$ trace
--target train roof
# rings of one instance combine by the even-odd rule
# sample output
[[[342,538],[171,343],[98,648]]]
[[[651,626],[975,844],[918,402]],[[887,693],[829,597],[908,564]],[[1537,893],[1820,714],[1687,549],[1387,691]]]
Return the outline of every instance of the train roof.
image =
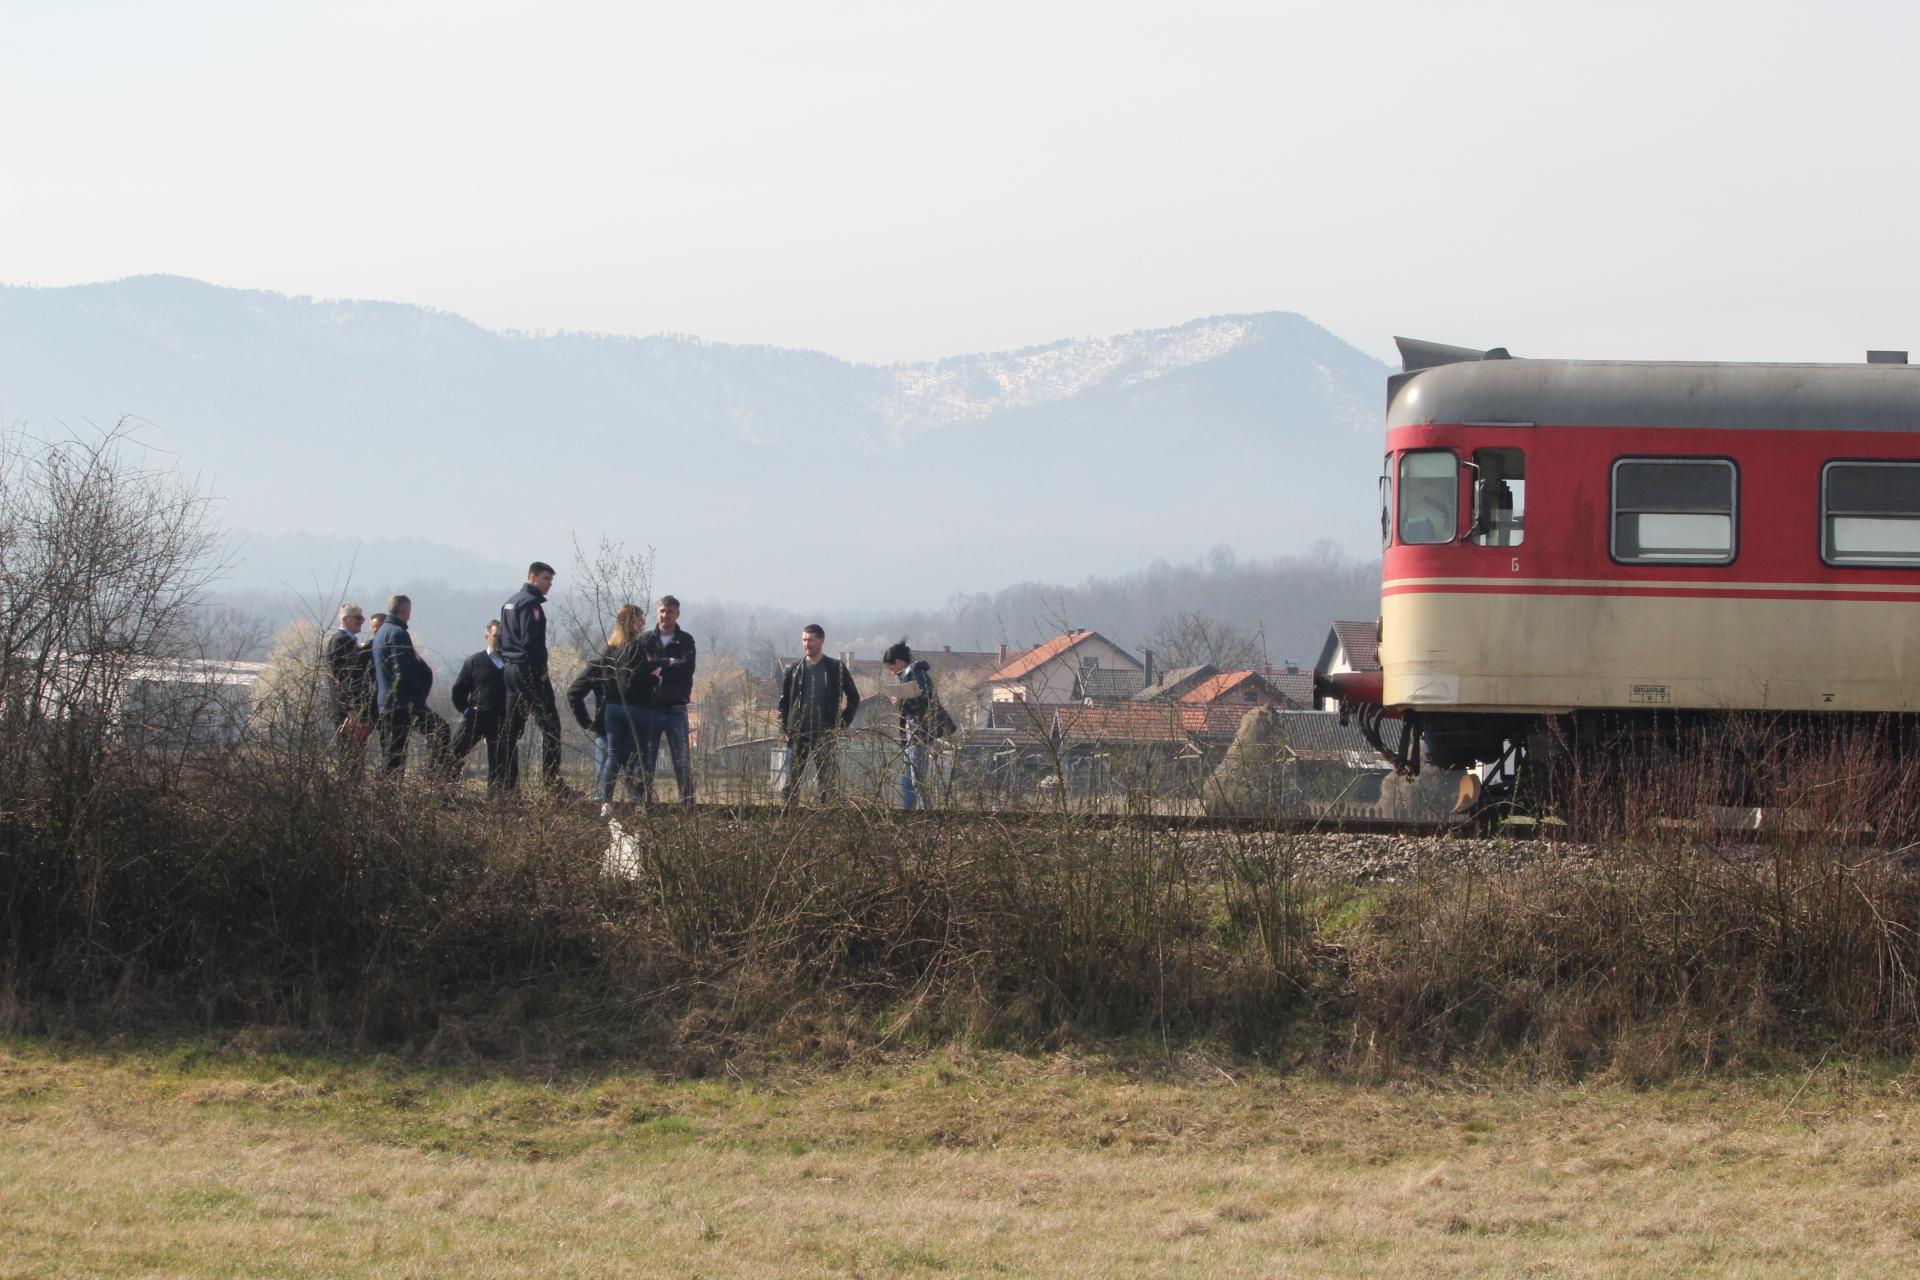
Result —
[[[1920,432],[1920,367],[1903,363],[1803,364],[1557,360],[1512,358],[1502,349],[1483,352],[1399,339],[1407,370],[1388,379],[1387,428],[1434,424],[1519,424],[1769,430]]]

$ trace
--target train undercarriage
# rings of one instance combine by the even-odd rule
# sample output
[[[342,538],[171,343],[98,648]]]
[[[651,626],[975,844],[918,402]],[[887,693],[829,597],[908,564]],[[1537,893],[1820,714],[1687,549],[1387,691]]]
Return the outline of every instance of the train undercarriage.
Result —
[[[1885,807],[1889,822],[1905,822],[1906,792],[1920,789],[1920,718],[1912,715],[1682,710],[1479,714],[1392,709],[1373,704],[1348,704],[1341,708],[1399,775],[1412,778],[1433,770],[1458,774],[1455,818],[1462,823],[1495,823],[1515,816],[1594,830],[1731,809],[1754,814],[1834,810],[1853,819]]]

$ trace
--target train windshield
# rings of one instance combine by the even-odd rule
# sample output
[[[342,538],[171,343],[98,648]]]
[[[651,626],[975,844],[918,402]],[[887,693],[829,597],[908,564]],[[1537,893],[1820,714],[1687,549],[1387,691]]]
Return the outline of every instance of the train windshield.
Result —
[[[1437,544],[1453,542],[1457,534],[1459,490],[1458,459],[1450,450],[1419,450],[1401,454],[1399,470],[1399,540],[1405,544]]]

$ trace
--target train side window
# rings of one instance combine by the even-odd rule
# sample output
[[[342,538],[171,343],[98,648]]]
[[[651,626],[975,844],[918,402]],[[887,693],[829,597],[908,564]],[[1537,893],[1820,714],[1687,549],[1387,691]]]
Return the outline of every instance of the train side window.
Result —
[[[1822,502],[1823,560],[1834,565],[1902,566],[1920,565],[1920,464],[1893,462],[1829,462],[1823,469]]]
[[[1482,546],[1512,547],[1522,545],[1524,530],[1525,461],[1523,450],[1509,448],[1478,449],[1472,458],[1478,474],[1474,487],[1474,522],[1471,541]]]
[[[1611,552],[1620,562],[1725,564],[1734,559],[1737,509],[1737,478],[1733,462],[1723,459],[1646,458],[1617,460],[1613,467]]]
[[[1404,544],[1440,544],[1453,542],[1457,534],[1459,491],[1458,460],[1450,450],[1417,450],[1401,454],[1399,470],[1399,540]]]

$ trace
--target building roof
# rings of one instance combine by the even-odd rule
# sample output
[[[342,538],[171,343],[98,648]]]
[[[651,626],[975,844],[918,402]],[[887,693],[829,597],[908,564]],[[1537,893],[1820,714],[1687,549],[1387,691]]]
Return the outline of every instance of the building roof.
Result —
[[[1156,674],[1153,683],[1146,686],[1133,696],[1139,700],[1176,699],[1188,690],[1216,674],[1218,669],[1209,664],[1172,669]]]
[[[1291,708],[1312,710],[1316,702],[1311,671],[1295,669],[1269,667],[1263,673],[1268,682]]]
[[[1031,730],[1046,736],[1051,734],[1056,712],[1064,705],[1079,705],[1025,701],[994,701],[986,705],[986,727],[998,730],[1007,729]]]
[[[1084,628],[1076,628],[1057,636],[1017,656],[986,678],[988,682],[995,683],[1019,680],[1088,639],[1099,638],[1112,645],[1111,641],[1091,630]],[[1116,645],[1112,647],[1137,668],[1143,666]]]
[[[1280,695],[1259,671],[1252,670],[1217,673],[1183,694],[1180,700],[1185,703],[1213,703],[1235,693],[1262,693],[1277,699]]]
[[[1039,730],[1026,727],[995,727],[987,726],[961,730],[950,740],[963,749],[995,751],[1042,747],[1047,746],[1050,740],[1047,734]]]
[[[1180,704],[1130,702],[1088,705],[1066,705],[1058,709],[1056,723],[1062,742],[1093,741],[1145,743],[1185,743],[1190,735]]]
[[[1297,759],[1320,762],[1357,763],[1361,761],[1386,767],[1378,752],[1362,735],[1356,721],[1342,726],[1338,712],[1329,711],[1289,711],[1281,712],[1282,740],[1291,754]]]
[[[988,681],[995,683],[1021,679],[1047,662],[1069,650],[1095,634],[1088,629],[1075,629],[1055,637],[1018,656],[988,677]]]
[[[1333,634],[1354,671],[1375,671],[1381,669],[1378,654],[1378,625],[1372,621],[1335,621],[1332,625]]]
[[[1122,668],[1115,669],[1097,668],[1080,673],[1079,677],[1083,695],[1094,698],[1126,700],[1134,697],[1144,686],[1144,671]]]
[[[1194,738],[1231,740],[1245,715],[1254,708],[1222,704],[1206,705],[1162,701],[1060,706],[1056,714],[1056,729],[1063,741],[1156,742],[1184,742]]]
[[[1199,737],[1229,740],[1236,734],[1246,715],[1260,708],[1241,703],[1216,702],[1211,704],[1180,703],[1189,732]]]

